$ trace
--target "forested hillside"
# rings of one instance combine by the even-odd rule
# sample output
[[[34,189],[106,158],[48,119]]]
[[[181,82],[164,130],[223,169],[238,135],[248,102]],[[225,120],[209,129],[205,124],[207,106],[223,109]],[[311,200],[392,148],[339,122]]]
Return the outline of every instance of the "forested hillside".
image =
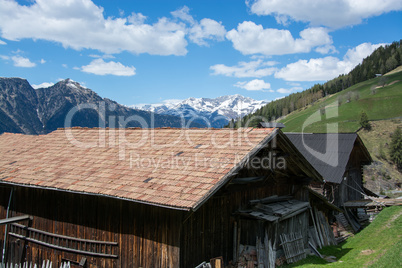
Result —
[[[254,113],[244,117],[236,122],[232,122],[236,127],[243,126],[248,122],[248,126],[257,126],[262,117],[268,121],[273,121],[292,112],[303,108],[315,102],[325,96],[339,92],[358,83],[374,78],[380,74],[382,75],[394,69],[402,64],[402,40],[383,47],[378,47],[371,55],[366,58],[348,74],[344,74],[323,84],[317,84],[309,89],[298,93],[294,93],[284,98],[273,101],[264,106]],[[385,79],[379,83],[386,83]]]
[[[354,85],[342,91],[320,99],[301,110],[296,111],[281,119],[280,122],[285,124],[285,132],[312,132],[316,133],[335,132],[354,132],[363,126],[361,120],[362,113],[364,113],[367,121],[393,119],[402,116],[402,92],[401,88],[402,82],[402,72],[398,72],[392,74],[374,78]],[[337,129],[327,129],[332,123],[337,123]],[[381,83],[385,80],[385,84]]]

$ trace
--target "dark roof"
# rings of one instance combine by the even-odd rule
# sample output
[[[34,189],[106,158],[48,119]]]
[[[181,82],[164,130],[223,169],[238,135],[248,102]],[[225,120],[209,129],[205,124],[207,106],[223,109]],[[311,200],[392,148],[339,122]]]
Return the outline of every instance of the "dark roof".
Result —
[[[322,176],[326,181],[334,183],[340,184],[344,175],[348,161],[354,147],[356,141],[362,149],[366,157],[366,162],[370,162],[372,161],[370,156],[362,141],[356,133],[330,133],[326,134],[308,133],[284,133],[292,142],[295,146],[312,165]]]
[[[381,197],[379,195],[373,192],[367,188],[365,187],[363,187],[364,193],[369,196],[379,198],[377,197]]]

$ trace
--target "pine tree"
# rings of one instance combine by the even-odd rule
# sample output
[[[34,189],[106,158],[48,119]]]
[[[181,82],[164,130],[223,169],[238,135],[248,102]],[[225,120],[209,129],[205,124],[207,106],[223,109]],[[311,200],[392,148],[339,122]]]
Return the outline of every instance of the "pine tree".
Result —
[[[359,122],[361,126],[362,127],[367,130],[370,130],[371,128],[371,126],[369,122],[367,113],[365,111],[361,111],[360,118]]]

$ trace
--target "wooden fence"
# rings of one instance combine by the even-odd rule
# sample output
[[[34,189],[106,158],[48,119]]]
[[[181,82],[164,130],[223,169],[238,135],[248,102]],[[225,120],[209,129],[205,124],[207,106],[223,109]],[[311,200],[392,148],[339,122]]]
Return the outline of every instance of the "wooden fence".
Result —
[[[38,244],[44,246],[58,250],[80,254],[93,256],[98,257],[118,258],[117,254],[113,254],[114,248],[119,244],[116,242],[109,242],[83,239],[60,235],[55,234],[43,231],[22,225],[21,224],[13,223],[9,234],[14,237]]]
[[[289,264],[290,263],[296,262],[306,257],[306,253],[304,248],[303,237],[300,231],[295,233],[285,234],[280,235],[281,242],[285,253],[286,260]]]
[[[0,263],[0,268],[52,268],[57,267],[53,265],[51,261],[47,260],[47,261],[44,260],[42,264],[42,265],[33,264],[32,262],[28,263],[29,262],[19,263],[21,264],[7,263]],[[60,268],[70,268],[70,264],[69,262],[65,262],[60,265]]]

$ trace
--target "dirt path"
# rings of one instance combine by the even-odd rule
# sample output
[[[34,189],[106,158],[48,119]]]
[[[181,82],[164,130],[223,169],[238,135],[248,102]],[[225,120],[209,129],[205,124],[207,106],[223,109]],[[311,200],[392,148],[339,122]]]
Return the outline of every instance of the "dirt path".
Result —
[[[396,80],[392,82],[383,86],[377,86],[376,89],[382,88],[388,86],[392,85],[398,82],[400,82],[400,80]]]

